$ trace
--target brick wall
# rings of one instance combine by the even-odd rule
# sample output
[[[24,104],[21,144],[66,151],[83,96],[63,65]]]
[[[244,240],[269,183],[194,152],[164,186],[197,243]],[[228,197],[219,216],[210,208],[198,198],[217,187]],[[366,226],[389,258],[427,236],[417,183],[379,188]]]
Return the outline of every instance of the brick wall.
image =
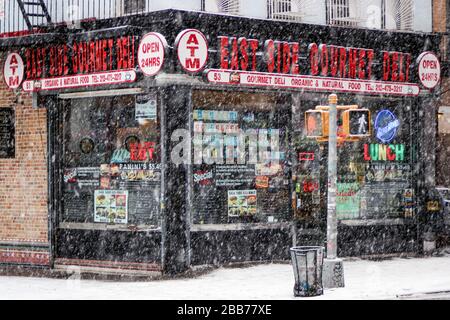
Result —
[[[0,107],[14,107],[15,111],[16,133],[16,155],[14,159],[0,159],[0,263],[41,264],[48,264],[48,236],[47,177],[47,128],[46,109],[33,109],[30,94],[21,94],[18,101],[15,93],[8,89],[2,76],[0,76]],[[6,55],[0,52],[0,70],[3,71],[3,65]]]
[[[446,9],[447,11],[446,4],[447,0],[433,0],[433,31],[436,32],[445,32],[446,30]]]

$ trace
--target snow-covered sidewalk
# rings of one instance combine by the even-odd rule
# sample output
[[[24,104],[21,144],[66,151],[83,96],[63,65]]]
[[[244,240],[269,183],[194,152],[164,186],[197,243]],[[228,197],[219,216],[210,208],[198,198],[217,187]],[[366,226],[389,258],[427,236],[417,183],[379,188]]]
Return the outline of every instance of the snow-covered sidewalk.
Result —
[[[220,269],[195,279],[183,279],[133,283],[92,281],[88,280],[67,280],[13,277],[0,277],[0,299],[129,299],[194,300],[198,299],[239,300],[243,299],[280,300],[296,299],[292,295],[293,281],[293,271],[290,264],[272,264],[246,268],[230,269]],[[450,253],[442,257],[416,258],[403,259],[397,258],[379,262],[363,260],[355,260],[345,261],[344,266],[346,287],[342,289],[327,290],[323,296],[310,299],[394,299],[399,295],[429,292],[450,291]]]

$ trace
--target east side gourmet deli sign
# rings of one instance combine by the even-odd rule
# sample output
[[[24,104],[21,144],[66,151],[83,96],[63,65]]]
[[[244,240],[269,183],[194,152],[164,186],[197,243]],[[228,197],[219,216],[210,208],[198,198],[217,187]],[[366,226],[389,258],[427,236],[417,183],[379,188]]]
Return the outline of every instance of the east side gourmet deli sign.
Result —
[[[410,53],[390,51],[375,51],[374,49],[345,47],[328,44],[311,43],[307,48],[302,48],[299,42],[288,42],[269,39],[262,42],[254,39],[220,36],[218,40],[219,68],[206,70],[206,76],[209,82],[220,84],[237,84],[247,86],[255,86],[324,91],[410,96],[417,96],[420,92],[420,85],[410,82],[413,59]],[[441,75],[440,63],[436,55],[430,52],[425,52],[414,61],[418,66],[419,78],[424,89],[433,89],[440,83]],[[308,62],[300,64],[301,60]]]
[[[5,61],[3,73],[5,81],[9,88],[16,89],[21,87],[25,91],[54,90],[117,84],[136,81],[136,50],[137,36],[124,36],[123,37],[81,41],[75,41],[69,44],[53,44],[43,47],[26,47],[20,53],[16,52],[10,53]]]
[[[350,92],[350,93],[413,96],[419,95],[421,86],[411,81],[414,77],[419,79],[423,89],[433,90],[441,82],[441,68],[439,60],[433,52],[424,52],[418,57],[413,57],[410,53],[338,46],[333,44],[319,43],[304,44],[270,39],[262,40],[250,39],[243,37],[219,36],[213,50],[211,49],[205,35],[197,29],[187,29],[179,33],[174,42],[172,52],[164,36],[156,32],[150,32],[139,39],[135,36],[125,36],[117,38],[83,41],[38,48],[33,47],[24,49],[21,54],[14,52],[7,56],[4,67],[4,77],[7,84],[13,90],[21,87],[26,91],[51,90],[124,83],[135,81],[137,67],[145,76],[153,77],[163,70],[164,63],[170,55],[183,71],[191,75],[203,75],[205,80],[215,84],[296,89],[311,91]],[[216,58],[208,61],[213,54]],[[209,61],[210,67],[206,69]]]

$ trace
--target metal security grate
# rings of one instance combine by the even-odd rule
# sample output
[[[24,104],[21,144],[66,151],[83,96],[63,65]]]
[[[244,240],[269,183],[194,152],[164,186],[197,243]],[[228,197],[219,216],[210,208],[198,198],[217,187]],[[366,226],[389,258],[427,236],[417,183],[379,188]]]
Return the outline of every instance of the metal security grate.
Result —
[[[361,21],[363,20],[360,13],[361,7],[361,2],[354,0],[328,0],[327,4],[328,6],[328,22],[330,25],[351,26],[358,26]]]
[[[394,7],[395,17],[396,29],[401,30],[413,30],[414,22],[414,0],[393,0],[395,1],[390,1]]]

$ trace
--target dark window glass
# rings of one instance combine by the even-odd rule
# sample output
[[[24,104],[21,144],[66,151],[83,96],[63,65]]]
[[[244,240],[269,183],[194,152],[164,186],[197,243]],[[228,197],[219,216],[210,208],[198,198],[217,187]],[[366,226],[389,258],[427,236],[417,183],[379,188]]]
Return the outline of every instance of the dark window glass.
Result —
[[[89,223],[107,223],[131,225],[145,225],[158,226],[159,220],[161,168],[159,123],[156,108],[157,104],[156,95],[148,95],[73,99],[67,104],[64,113],[64,150],[63,165],[64,193],[62,222]]]

